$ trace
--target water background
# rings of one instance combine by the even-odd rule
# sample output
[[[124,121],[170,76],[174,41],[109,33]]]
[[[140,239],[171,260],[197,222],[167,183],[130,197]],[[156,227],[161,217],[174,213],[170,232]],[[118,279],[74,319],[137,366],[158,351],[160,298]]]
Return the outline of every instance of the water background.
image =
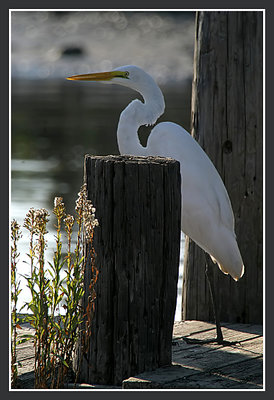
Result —
[[[166,111],[159,121],[174,121],[189,130],[190,120],[190,105],[194,34],[194,13],[185,12],[32,12],[13,11],[11,15],[11,204],[10,217],[16,219],[22,226],[26,214],[30,207],[52,209],[54,196],[63,196],[67,212],[74,214],[75,201],[83,179],[83,162],[85,154],[100,155],[119,154],[116,139],[116,130],[120,113],[132,99],[141,97],[131,90],[120,86],[73,82],[67,81],[65,77],[75,74],[108,70],[121,65],[132,64],[139,65],[153,76],[163,91],[166,103]],[[29,268],[27,255],[29,238],[26,230],[22,228],[23,236],[19,243],[20,261],[18,268],[22,274],[28,273]],[[52,256],[55,244],[54,231],[54,218],[51,216],[47,235],[48,245],[47,256],[49,260]],[[180,321],[182,271],[182,260],[183,252],[181,252],[180,274],[176,315],[175,319]],[[141,142],[144,146],[151,128],[140,127],[139,133]],[[20,305],[29,300],[28,291],[21,278],[22,291]]]

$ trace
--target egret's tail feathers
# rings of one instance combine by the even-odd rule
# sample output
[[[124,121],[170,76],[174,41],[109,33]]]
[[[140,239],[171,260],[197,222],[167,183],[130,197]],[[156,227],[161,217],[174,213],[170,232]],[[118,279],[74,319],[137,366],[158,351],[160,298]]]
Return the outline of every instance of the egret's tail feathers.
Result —
[[[237,281],[243,276],[245,268],[243,264],[242,264],[239,273],[238,271],[236,272],[234,268],[233,270],[231,269],[225,268],[224,266],[219,263],[211,256],[212,259],[216,264],[217,262],[218,266],[223,273],[227,275],[228,274],[230,274],[232,278],[236,281]]]
[[[211,254],[210,256],[214,264],[218,263],[217,262],[217,261]]]
[[[224,274],[228,274],[228,273],[224,267],[211,255],[210,256],[214,264],[215,263],[216,265],[216,262],[219,268]]]
[[[226,240],[222,242],[224,244],[216,248],[213,248],[209,253],[213,262],[217,264],[220,270],[225,274],[229,274],[237,282],[243,275],[245,270],[243,261],[236,241],[234,236],[232,236],[230,232],[224,231],[225,235],[223,235]]]
[[[235,270],[232,271],[230,268],[229,270],[226,268],[221,264],[211,255],[210,256],[211,258],[214,263],[218,265],[219,269],[225,274],[230,274],[232,278],[236,281],[237,281],[243,276],[245,269],[244,265],[242,263],[241,267],[240,272],[235,272]]]
[[[244,275],[245,269],[244,264],[242,264],[242,266],[241,271],[239,275],[234,277],[235,276],[232,276],[235,281],[237,281]]]

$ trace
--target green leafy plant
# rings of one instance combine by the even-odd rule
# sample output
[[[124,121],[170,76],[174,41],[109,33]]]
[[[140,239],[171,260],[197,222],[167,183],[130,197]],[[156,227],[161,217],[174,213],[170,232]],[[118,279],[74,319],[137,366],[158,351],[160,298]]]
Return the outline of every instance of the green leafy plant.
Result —
[[[84,319],[90,315],[90,306],[94,307],[94,301],[96,297],[95,286],[97,279],[98,271],[95,265],[95,252],[93,246],[93,239],[94,229],[99,224],[95,216],[95,209],[87,198],[86,185],[82,185],[76,204],[76,218],[70,215],[66,215],[65,206],[61,197],[55,197],[53,212],[56,219],[56,248],[52,261],[46,266],[45,259],[47,224],[49,220],[49,213],[44,209],[35,210],[31,208],[27,214],[23,226],[29,231],[30,237],[29,247],[30,275],[25,277],[31,296],[31,301],[26,305],[32,313],[25,317],[25,321],[30,323],[34,329],[33,340],[34,338],[35,360],[34,370],[35,376],[35,388],[59,388],[64,387],[65,381],[69,379],[69,374],[72,370],[73,354],[78,340],[88,333],[81,331]],[[92,276],[89,285],[89,305],[85,311],[81,304],[81,300],[84,294],[84,279],[86,264],[86,259],[83,255],[83,233],[90,250]],[[72,251],[72,238],[75,219],[77,224],[77,237],[74,251]],[[62,252],[63,247],[61,230],[63,225],[67,237],[65,256]]]

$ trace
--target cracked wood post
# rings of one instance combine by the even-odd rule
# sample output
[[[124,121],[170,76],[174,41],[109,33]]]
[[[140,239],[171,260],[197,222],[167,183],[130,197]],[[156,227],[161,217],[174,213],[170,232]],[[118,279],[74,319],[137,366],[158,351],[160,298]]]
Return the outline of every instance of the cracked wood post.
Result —
[[[96,218],[100,221],[94,236],[94,247],[97,254],[96,263],[99,273],[96,288],[95,316],[93,320],[89,354],[83,358],[79,381],[88,383],[111,384],[121,384],[122,380],[143,371],[154,369],[161,366],[171,364],[172,333],[176,303],[180,245],[180,224],[181,200],[179,163],[175,160],[157,157],[109,156],[85,156],[85,179],[88,189],[88,197],[96,208]]]
[[[221,321],[249,323],[262,323],[263,313],[263,241],[262,229],[263,203],[262,197],[263,165],[262,83],[263,49],[262,12],[197,12],[193,84],[192,93],[192,134],[213,161],[224,182],[230,197],[235,217],[235,224],[237,239],[246,269],[243,278],[237,283],[225,275],[216,267],[214,271],[215,288],[219,293]],[[205,258],[202,250],[192,240],[187,240],[183,282],[182,319],[213,320],[213,315],[210,303],[210,296],[204,272]]]

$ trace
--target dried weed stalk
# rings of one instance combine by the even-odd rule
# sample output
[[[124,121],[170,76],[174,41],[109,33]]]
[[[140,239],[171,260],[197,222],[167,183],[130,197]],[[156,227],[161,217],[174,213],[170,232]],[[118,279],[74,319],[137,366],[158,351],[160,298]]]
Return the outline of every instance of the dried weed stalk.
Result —
[[[17,263],[19,255],[17,248],[17,244],[22,235],[19,225],[14,219],[11,224],[11,385],[13,388],[17,386],[18,369],[17,354],[17,328],[20,328],[19,322],[19,318],[17,312],[17,305],[18,297],[21,291],[20,287],[20,283],[17,279]]]
[[[62,197],[55,197],[53,212],[56,218],[56,249],[54,253],[53,261],[46,269],[45,262],[45,252],[47,244],[46,238],[49,213],[44,209],[30,209],[25,218],[24,227],[29,231],[30,237],[29,247],[30,269],[30,276],[25,276],[31,295],[31,301],[26,304],[31,313],[24,318],[28,322],[34,327],[35,369],[35,388],[62,388],[69,379],[69,375],[73,368],[73,356],[77,342],[81,339],[81,352],[86,351],[90,335],[91,323],[94,310],[94,302],[96,297],[95,286],[97,279],[98,271],[95,265],[95,252],[93,246],[94,228],[99,225],[95,215],[95,209],[87,197],[86,185],[83,185],[76,201],[76,218],[66,214]],[[20,292],[16,280],[17,242],[21,235],[19,226],[14,220],[12,234],[13,241],[12,252],[12,300],[13,307],[12,312],[13,346],[12,369],[14,386],[16,383],[17,371],[16,366],[16,325],[18,321],[16,317],[16,303]],[[90,250],[91,270],[91,278],[88,288],[88,305],[84,311],[81,303],[84,293],[84,280],[86,264],[86,259],[83,255],[83,232]],[[62,236],[61,231],[63,223],[67,238],[67,247],[66,256],[62,255]],[[74,251],[72,251],[72,238],[75,219],[77,224],[77,238]],[[86,317],[87,322],[82,330],[83,322]],[[79,372],[77,370],[75,383]]]

